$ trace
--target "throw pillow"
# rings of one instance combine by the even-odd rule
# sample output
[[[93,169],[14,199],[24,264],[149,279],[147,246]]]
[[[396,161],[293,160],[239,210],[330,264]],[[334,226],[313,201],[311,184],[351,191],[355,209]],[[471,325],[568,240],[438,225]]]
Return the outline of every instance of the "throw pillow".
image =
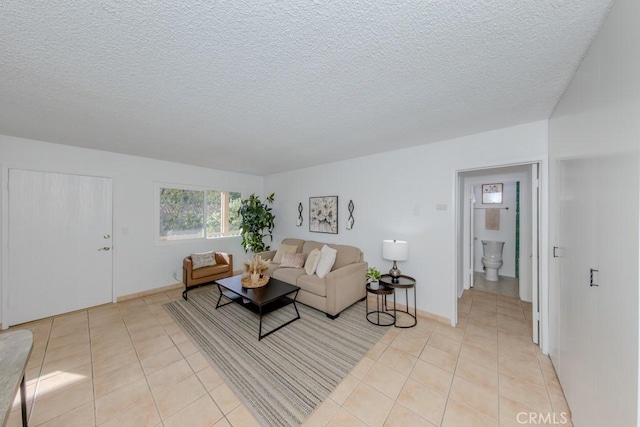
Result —
[[[278,264],[280,264],[282,260],[282,257],[285,253],[292,254],[296,253],[297,249],[297,246],[293,245],[285,245],[281,244],[278,248],[274,257],[273,258],[272,262]]]
[[[280,267],[284,268],[288,267],[293,268],[302,268],[304,264],[305,260],[306,254],[302,253],[298,253],[294,254],[285,254],[282,256],[282,260],[280,264]]]
[[[335,262],[337,254],[337,250],[330,248],[326,245],[324,245],[321,250],[320,260],[316,269],[316,273],[318,277],[323,278],[330,272]]]
[[[215,257],[213,251],[202,253],[193,253],[190,255],[192,260],[192,269],[196,269],[204,267],[216,265]]]
[[[313,275],[316,271],[320,258],[321,253],[319,249],[315,248],[309,254],[305,263],[304,268],[307,275]]]

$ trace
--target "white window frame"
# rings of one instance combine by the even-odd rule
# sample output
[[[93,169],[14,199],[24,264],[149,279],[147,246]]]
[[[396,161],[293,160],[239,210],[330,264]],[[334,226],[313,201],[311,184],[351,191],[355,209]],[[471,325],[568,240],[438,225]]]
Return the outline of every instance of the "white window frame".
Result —
[[[244,196],[242,191],[230,190],[222,190],[217,188],[164,182],[154,182],[154,238],[156,245],[163,245],[216,239],[233,238],[238,237],[240,233],[232,235],[223,235],[207,237],[206,224],[206,218],[202,218],[205,222],[204,227],[204,237],[191,237],[172,239],[163,239],[160,235],[160,195],[161,189],[166,188],[191,191],[200,191],[205,192],[205,204],[203,207],[203,217],[205,216],[206,204],[206,191],[214,191],[222,193],[240,193],[242,199]],[[222,216],[229,216],[229,211],[225,212],[223,209]]]

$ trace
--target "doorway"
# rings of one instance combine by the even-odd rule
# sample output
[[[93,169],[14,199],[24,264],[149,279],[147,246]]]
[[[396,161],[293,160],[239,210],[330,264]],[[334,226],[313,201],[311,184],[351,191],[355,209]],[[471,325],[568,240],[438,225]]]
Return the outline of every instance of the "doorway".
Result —
[[[474,289],[519,299],[525,307],[530,307],[529,315],[533,343],[539,343],[539,303],[540,299],[539,272],[540,210],[539,163],[531,163],[510,166],[496,167],[458,172],[458,207],[457,274],[456,303],[466,290]],[[488,272],[487,267],[490,263],[482,261],[483,253],[489,247],[502,247],[500,265],[497,272]],[[500,191],[500,198],[488,197],[483,191],[496,191]]]
[[[84,308],[111,302],[113,293],[112,273],[112,180],[108,178],[9,169],[9,225],[8,254],[10,259],[8,277],[8,300],[4,323],[6,327]]]

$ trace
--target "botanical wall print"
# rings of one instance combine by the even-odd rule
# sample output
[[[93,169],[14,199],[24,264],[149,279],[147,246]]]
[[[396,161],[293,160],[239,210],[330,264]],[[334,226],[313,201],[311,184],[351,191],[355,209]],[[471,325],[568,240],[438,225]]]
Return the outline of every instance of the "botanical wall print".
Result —
[[[315,232],[338,234],[338,196],[325,196],[323,197],[309,197],[309,231]]]

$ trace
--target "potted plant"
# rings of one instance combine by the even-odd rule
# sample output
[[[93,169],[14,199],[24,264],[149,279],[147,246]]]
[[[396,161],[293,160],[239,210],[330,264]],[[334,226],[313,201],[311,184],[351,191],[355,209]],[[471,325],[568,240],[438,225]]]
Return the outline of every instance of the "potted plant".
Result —
[[[272,234],[274,227],[275,216],[272,212],[272,208],[268,206],[274,202],[274,192],[262,201],[254,194],[242,201],[238,211],[240,218],[240,227],[242,239],[241,243],[246,252],[250,251],[256,253],[267,251],[271,248],[263,242],[264,237],[268,237],[272,240]]]
[[[369,267],[367,270],[366,276],[369,283],[370,288],[373,289],[378,289],[378,282],[381,276],[380,272],[377,268],[373,267]]]

